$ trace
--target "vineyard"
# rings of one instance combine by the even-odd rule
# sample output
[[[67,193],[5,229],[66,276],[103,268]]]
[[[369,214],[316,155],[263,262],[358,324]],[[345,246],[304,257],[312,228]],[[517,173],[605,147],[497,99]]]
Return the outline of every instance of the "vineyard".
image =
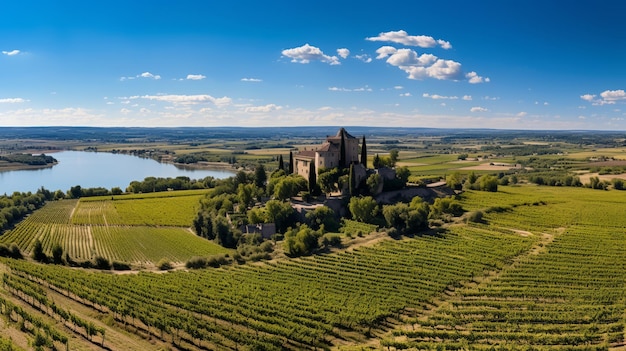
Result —
[[[511,267],[492,277],[457,290],[453,296],[422,316],[405,319],[406,325],[398,328],[382,341],[383,346],[399,349],[469,349],[489,349],[497,345],[502,349],[607,349],[611,347],[624,347],[626,299],[626,262],[624,254],[626,247],[626,220],[621,214],[625,201],[618,192],[592,192],[582,189],[575,189],[564,192],[560,189],[543,189],[538,194],[546,199],[522,210],[519,206],[509,216],[503,216],[498,222],[507,225],[522,225],[527,229],[544,228],[548,222],[559,228],[552,236],[545,233],[548,243],[532,254],[521,257]],[[516,202],[528,196],[524,188],[508,188],[508,196]],[[476,204],[503,195],[473,194],[469,198]]]
[[[482,223],[458,223],[436,231],[398,240],[384,240],[373,246],[362,246],[331,254],[201,270],[115,275],[7,259],[1,261],[6,273],[1,294],[26,303],[56,322],[51,324],[60,334],[77,334],[96,345],[123,329],[175,349],[202,350],[283,350],[375,347],[389,349],[437,349],[570,350],[623,348],[626,304],[625,218],[620,214],[626,203],[621,192],[524,186],[503,188],[497,193],[467,191],[460,200],[466,210],[486,212]],[[60,299],[72,300],[76,307],[59,312],[75,316],[77,323],[67,323],[51,305]],[[73,206],[61,203],[69,209],[52,225],[82,227],[71,223]],[[89,234],[95,241],[104,225],[92,226]],[[113,321],[105,325],[95,322],[93,316]],[[104,345],[111,350],[125,349],[112,343]],[[41,329],[42,336],[59,343]],[[78,308],[89,309],[88,313],[77,313]],[[101,238],[103,243],[115,241],[111,238]]]
[[[0,243],[15,243],[26,254],[30,253],[36,240],[40,240],[46,253],[50,255],[54,245],[59,244],[71,259],[79,261],[89,260],[99,256],[115,261],[144,265],[151,265],[164,258],[174,262],[184,262],[193,256],[205,256],[230,252],[220,246],[198,237],[189,230],[204,190],[200,192],[196,191],[167,192],[158,197],[154,195],[144,196],[133,195],[116,196],[113,200],[109,197],[98,197],[75,200],[63,200],[51,202],[31,215],[13,229],[0,236]]]

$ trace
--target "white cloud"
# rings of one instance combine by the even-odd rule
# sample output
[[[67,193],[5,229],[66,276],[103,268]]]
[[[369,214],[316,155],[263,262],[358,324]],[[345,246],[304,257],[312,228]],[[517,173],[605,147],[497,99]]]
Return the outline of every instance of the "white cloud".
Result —
[[[140,98],[149,100],[166,102],[179,105],[192,105],[202,103],[212,103],[219,107],[222,107],[231,104],[232,100],[231,98],[227,97],[216,98],[209,95],[145,95],[143,96],[134,96],[130,98],[133,99]]]
[[[14,56],[20,54],[21,51],[19,50],[14,50],[10,51],[2,51],[2,54],[9,56]]]
[[[423,93],[422,97],[436,100],[441,99],[446,99],[455,100],[459,98],[456,96],[444,96],[436,94]]]
[[[280,106],[273,104],[267,104],[269,105],[259,106],[255,106],[247,107],[245,108],[245,112],[269,112],[278,110],[282,110],[282,106]]]
[[[493,101],[501,99],[498,97],[485,96],[484,95],[483,100],[489,100]]]
[[[140,74],[135,76],[130,76],[122,77],[121,76],[120,81],[133,80],[137,78],[147,78],[156,80],[160,80],[161,78],[161,76],[159,75],[155,75],[149,72],[144,72]]]
[[[322,50],[314,46],[308,44],[302,45],[304,46],[288,49],[282,50],[282,55],[291,58],[291,62],[298,63],[306,64],[312,61],[319,61],[327,63],[331,65],[340,65],[339,59],[335,56],[329,56],[324,54]]]
[[[0,103],[23,103],[28,101],[30,101],[22,98],[21,98],[0,98]]]
[[[467,73],[465,76],[470,84],[476,84],[486,82],[490,82],[490,78],[485,78],[480,76],[475,72],[474,71]]]
[[[244,82],[262,82],[262,79],[254,78],[242,78],[241,81]]]
[[[489,110],[483,107],[473,107],[469,110],[472,112],[486,112]]]
[[[468,95],[464,95],[462,98],[462,100],[468,101],[472,101],[472,96]]]
[[[370,92],[374,91],[368,86],[363,86],[365,87],[353,88],[355,89],[350,88],[336,87],[329,87],[328,90],[331,91],[351,92]]]
[[[455,61],[441,59],[434,55],[430,54],[425,54],[419,55],[414,50],[408,49],[398,49],[388,46],[384,46],[375,51],[378,53],[377,59],[386,59],[386,62],[408,73],[408,79],[421,80],[428,78],[432,78],[440,80],[452,80],[456,81],[466,79],[472,83],[487,82],[490,80],[479,76],[474,72],[463,75],[461,64]]]
[[[394,86],[394,89],[399,90],[401,90],[405,87],[401,86],[397,85],[399,86]]]
[[[120,113],[125,114],[127,114],[131,112],[131,110],[124,108],[123,107],[120,111]]]
[[[441,40],[442,39],[436,40],[430,36],[421,35],[415,36],[408,35],[407,31],[402,30],[398,31],[381,32],[378,36],[374,37],[369,37],[365,39],[369,41],[373,41],[392,42],[402,44],[408,46],[415,46],[423,48],[430,48],[434,47],[438,45],[444,49],[448,49],[452,48],[451,44],[447,41]]]
[[[617,101],[626,100],[626,92],[623,90],[606,90],[600,94],[602,101],[606,104],[613,104]]]
[[[626,101],[626,92],[621,89],[619,90],[606,90],[600,94],[599,98],[594,94],[585,94],[580,96],[581,99],[592,103],[592,105],[596,106],[611,105],[615,104],[620,101]]]
[[[406,93],[402,93],[398,96],[404,97],[408,97],[412,96],[411,93],[407,92]]]
[[[376,50],[376,53],[379,55],[375,58],[378,59],[382,59],[394,54],[397,52],[397,49],[391,46],[383,46]]]
[[[522,111],[520,112],[515,116],[519,117],[523,117],[527,116],[527,112]]]
[[[345,59],[349,56],[350,52],[347,48],[339,48],[341,49],[337,49],[337,53],[341,58]]]
[[[438,59],[432,65],[424,67],[425,66],[417,66],[399,67],[409,74],[409,79],[421,80],[427,78],[433,78],[439,80],[460,80],[462,76],[461,64],[455,61]]]
[[[580,96],[581,99],[586,101],[591,102],[595,99],[596,95],[589,94],[585,94]]]
[[[146,78],[151,78],[157,80],[161,79],[161,76],[159,75],[155,75],[149,72],[143,72],[143,73],[139,75],[139,77]]]
[[[199,74],[190,74],[185,78],[188,80],[201,80],[206,78],[206,76]]]
[[[372,58],[368,55],[366,54],[362,54],[360,55],[355,55],[356,58],[366,63],[370,63],[372,62]]]

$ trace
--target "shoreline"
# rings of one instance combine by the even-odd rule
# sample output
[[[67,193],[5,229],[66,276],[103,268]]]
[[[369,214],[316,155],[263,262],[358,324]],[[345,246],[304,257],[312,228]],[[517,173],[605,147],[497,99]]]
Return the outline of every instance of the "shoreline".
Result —
[[[30,165],[24,164],[18,163],[20,164],[14,164],[7,162],[6,163],[0,162],[0,173],[7,172],[17,171],[40,170],[50,168],[51,168],[59,163],[57,162],[51,164],[43,165]]]

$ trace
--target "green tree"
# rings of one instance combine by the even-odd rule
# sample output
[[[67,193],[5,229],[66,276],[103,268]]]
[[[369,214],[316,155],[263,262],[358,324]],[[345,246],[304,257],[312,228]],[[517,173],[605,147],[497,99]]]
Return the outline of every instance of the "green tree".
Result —
[[[258,164],[256,168],[255,167],[255,172],[254,176],[255,180],[254,182],[257,187],[260,188],[264,189],[266,185],[267,178],[267,174],[265,168],[262,164]]]
[[[212,216],[208,211],[204,210],[200,210],[196,216],[193,221],[193,225],[197,235],[205,238],[209,240],[213,240],[215,238],[213,230],[212,220]]]
[[[295,212],[290,203],[278,200],[271,200],[266,203],[265,207],[265,211],[267,218],[268,223],[275,223],[278,232],[284,232],[288,226],[290,226],[293,222],[293,216]]]
[[[338,190],[339,177],[343,174],[338,168],[330,168],[328,169],[320,169],[318,173],[318,180],[317,182],[323,192],[328,193]]]
[[[353,219],[357,220],[362,222],[371,223],[376,216],[378,212],[378,206],[375,200],[370,196],[364,197],[351,197],[349,204],[349,209],[352,215]]]
[[[305,216],[310,225],[314,230],[318,230],[322,228],[326,231],[332,232],[336,232],[339,228],[339,223],[336,217],[334,211],[330,207],[324,206],[318,206],[313,211],[307,212]]]
[[[247,184],[248,180],[248,177],[246,172],[242,170],[241,170],[236,173],[236,174],[233,181],[234,181],[234,188],[237,189],[240,184]]]
[[[318,248],[318,239],[321,235],[306,225],[303,225],[299,228],[288,230],[285,234],[285,239],[283,247],[286,254],[293,257],[309,254],[314,250]]]
[[[293,153],[291,150],[289,153],[289,163],[288,174],[293,174],[294,172],[294,168]]]
[[[378,169],[384,166],[381,159],[379,155],[377,154],[376,153],[373,159],[373,167],[374,169]]]
[[[496,177],[488,175],[483,175],[478,179],[479,189],[483,191],[497,192],[498,186],[498,180]]]
[[[235,248],[240,235],[238,235],[232,227],[226,218],[222,216],[215,216],[213,219],[213,230],[215,239],[218,244],[224,247],[231,248]]]
[[[68,194],[70,198],[77,199],[81,197],[82,195],[82,189],[80,185],[76,185],[76,186],[71,187]]]
[[[53,245],[52,252],[53,262],[56,264],[62,264],[63,262],[63,249],[60,244],[57,243]]]
[[[244,213],[248,207],[252,205],[255,196],[257,192],[254,184],[239,184],[238,189],[238,198],[239,202],[240,212]]]
[[[302,176],[296,175],[284,176],[275,186],[274,189],[274,196],[281,200],[285,200],[297,195],[300,191],[307,190],[307,182]]]
[[[478,177],[473,171],[469,173],[467,180],[468,184],[471,185],[475,183]]]
[[[399,150],[395,149],[391,149],[389,153],[389,157],[390,161],[389,166],[391,167],[395,167],[395,165],[399,158]]]
[[[384,205],[382,208],[382,212],[388,227],[395,228],[400,231],[403,231],[406,225],[406,218],[409,211],[409,206],[403,203],[399,203],[394,205]]]
[[[446,185],[452,189],[457,190],[461,190],[462,188],[462,177],[460,173],[461,172],[453,172],[453,173],[447,176],[446,179]]]
[[[408,167],[405,166],[396,168],[396,178],[398,178],[401,182],[403,187],[405,186],[411,174],[411,172]]]
[[[379,193],[379,189],[381,189],[380,185],[383,181],[381,176],[377,173],[373,173],[367,178],[366,183],[367,186],[371,195],[376,195]]]
[[[451,198],[436,198],[432,206],[431,214],[435,216],[439,216],[443,214],[449,214],[454,216],[458,216],[462,215],[464,211],[461,205],[458,201]]]
[[[354,164],[350,164],[349,173],[348,183],[349,195],[351,196],[355,196],[356,194],[356,187],[355,183],[356,183],[354,172]]]
[[[613,180],[612,178],[612,184],[614,189],[617,190],[624,190],[624,180],[618,178],[614,178]]]
[[[264,210],[260,208],[255,208],[250,210],[249,210],[247,214],[248,216],[248,223],[252,224],[265,223],[267,220],[266,215]]]
[[[40,262],[44,262],[44,263],[48,261],[48,258],[45,253],[43,249],[43,245],[39,239],[37,239],[34,244],[32,254],[32,258],[37,261]]]

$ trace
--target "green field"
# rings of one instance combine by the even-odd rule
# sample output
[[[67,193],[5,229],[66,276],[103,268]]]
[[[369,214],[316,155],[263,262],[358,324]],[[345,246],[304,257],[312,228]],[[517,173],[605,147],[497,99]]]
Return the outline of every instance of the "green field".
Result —
[[[2,261],[11,269],[8,278],[27,291],[41,289],[40,294],[51,294],[51,287],[100,310],[99,314],[133,326],[130,330],[168,344],[188,349],[323,349],[336,348],[435,349],[570,350],[623,348],[626,304],[626,218],[622,214],[626,201],[622,192],[558,187],[517,186],[500,188],[496,193],[467,191],[460,200],[466,210],[485,212],[484,223],[456,223],[444,229],[397,240],[388,239],[374,245],[355,247],[338,253],[186,272],[178,271],[165,274],[143,273],[119,276],[7,259]],[[22,282],[26,277],[36,288]]]
[[[198,237],[189,229],[198,207],[200,199],[207,190],[162,193],[158,196],[141,194],[110,197],[87,198],[78,200],[62,200],[48,203],[14,228],[0,236],[0,243],[16,243],[24,254],[30,254],[36,239],[41,240],[45,252],[50,255],[54,245],[58,243],[73,260],[84,261],[99,256],[115,261],[144,265],[151,265],[164,258],[174,262],[184,262],[195,256],[207,256],[231,252],[214,243]]]

